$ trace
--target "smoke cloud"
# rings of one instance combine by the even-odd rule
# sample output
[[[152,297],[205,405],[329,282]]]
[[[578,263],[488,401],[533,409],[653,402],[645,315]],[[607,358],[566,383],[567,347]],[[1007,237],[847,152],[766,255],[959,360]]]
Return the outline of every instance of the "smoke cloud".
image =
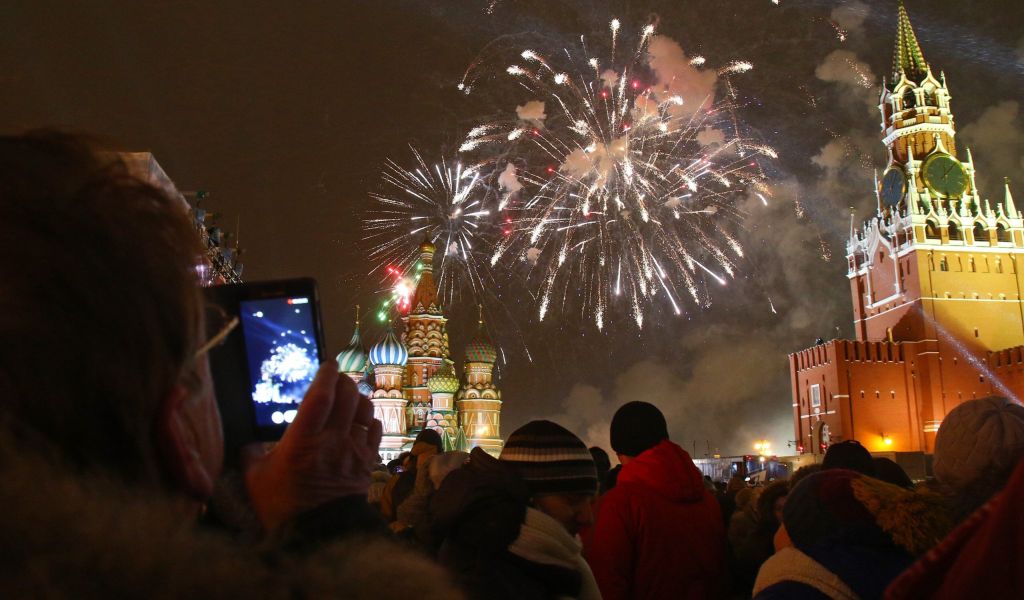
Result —
[[[866,4],[856,0],[852,0],[841,5],[833,9],[830,14],[830,18],[834,21],[843,29],[850,33],[863,33],[863,25],[870,12],[869,8]]]
[[[722,131],[709,127],[697,133],[696,140],[701,146],[719,145],[725,142],[725,135]]]
[[[674,39],[661,35],[654,35],[648,44],[648,63],[656,77],[656,83],[652,91],[660,103],[674,96],[683,98],[683,104],[671,107],[673,114],[688,116],[713,103],[718,75],[714,71],[697,69],[691,62],[691,58],[686,55],[681,47]]]
[[[514,164],[508,163],[498,178],[499,187],[510,194],[514,194],[520,191],[524,187],[517,177],[517,170]]]
[[[977,171],[977,182],[982,197],[995,201],[1003,198],[1003,177],[1011,178],[1011,189],[1018,189],[1024,192],[1024,121],[1021,116],[1018,101],[1004,101],[986,109],[977,120],[961,128],[958,133],[958,144],[961,156],[966,157],[965,146],[970,147],[974,158]]]
[[[878,87],[875,76],[869,66],[858,58],[856,54],[847,50],[835,50],[826,56],[822,63],[815,70],[816,77],[823,81],[839,84],[841,91],[840,98],[847,102],[851,101],[865,104],[868,111],[877,111],[878,97]]]
[[[537,100],[532,100],[516,107],[516,112],[517,116],[520,120],[529,122],[535,125],[540,126],[546,118],[545,109],[545,102]]]

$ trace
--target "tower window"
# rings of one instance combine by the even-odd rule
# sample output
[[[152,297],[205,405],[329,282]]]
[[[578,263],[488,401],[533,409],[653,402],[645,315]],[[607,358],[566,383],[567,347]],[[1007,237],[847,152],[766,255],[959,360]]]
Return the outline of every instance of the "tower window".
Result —
[[[963,239],[963,237],[960,229],[954,222],[950,222],[948,226],[948,234],[949,240],[954,241],[958,241]]]
[[[1012,242],[1012,235],[1008,229],[1001,224],[997,224],[997,240],[1000,242]]]
[[[908,109],[916,107],[916,97],[913,90],[908,89],[903,96],[903,108]]]
[[[940,260],[940,271],[944,272],[949,270],[948,265],[947,259],[943,256]]]
[[[988,232],[987,228],[980,222],[975,225],[974,230],[974,239],[975,243],[989,243],[989,239]]]
[[[941,239],[940,233],[938,227],[934,222],[929,221],[926,225],[925,230],[925,238],[932,240],[937,240]]]

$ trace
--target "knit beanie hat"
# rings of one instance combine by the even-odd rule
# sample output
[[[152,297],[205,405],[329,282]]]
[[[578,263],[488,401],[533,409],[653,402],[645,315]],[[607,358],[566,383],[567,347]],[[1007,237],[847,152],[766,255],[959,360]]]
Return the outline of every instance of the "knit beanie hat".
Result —
[[[875,472],[875,467],[873,459],[869,451],[856,440],[847,440],[829,446],[822,462],[822,469],[833,469],[838,468],[851,470],[865,475],[874,476]]]
[[[634,457],[651,448],[668,438],[667,425],[664,416],[659,409],[650,403],[639,401],[633,401],[625,404],[617,410],[612,420],[610,428],[610,440],[612,448],[616,453]]]
[[[983,475],[988,470],[1010,469],[1024,453],[1024,407],[1003,397],[989,397],[964,402],[949,412],[940,427],[936,437],[933,468],[936,478],[946,484],[957,487],[963,487]]]
[[[542,494],[577,493],[595,494],[598,486],[597,473],[593,459],[587,447],[577,436],[558,424],[543,419],[530,422],[513,432],[506,441],[498,460],[509,466],[525,481],[532,495]]]

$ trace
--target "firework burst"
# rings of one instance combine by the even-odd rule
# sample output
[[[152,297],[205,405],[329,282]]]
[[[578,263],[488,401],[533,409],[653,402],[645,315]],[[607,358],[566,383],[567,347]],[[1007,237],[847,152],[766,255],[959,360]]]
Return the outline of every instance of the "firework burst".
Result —
[[[610,58],[602,62],[581,36],[579,46],[548,57],[533,49],[522,50],[504,72],[529,92],[531,99],[516,108],[516,118],[485,122],[470,130],[459,152],[503,175],[507,192],[498,202],[499,219],[509,222],[490,254],[490,266],[525,264],[536,293],[539,317],[543,320],[556,306],[577,309],[602,329],[614,312],[627,312],[640,328],[651,300],[662,297],[677,315],[686,312],[686,297],[699,306],[709,303],[708,283],[726,285],[744,251],[730,232],[742,216],[736,204],[749,185],[762,179],[757,158],[774,156],[773,149],[743,140],[735,113],[736,95],[728,78],[754,68],[747,61],[734,61],[717,70],[700,70],[704,57],[687,58],[675,42],[657,35],[652,24],[640,31],[635,47],[624,48],[627,37],[619,21],[612,19],[604,46]],[[714,100],[715,81],[724,79],[729,92],[723,100]],[[482,68],[486,61],[476,61],[462,84],[484,79],[472,69]]]
[[[443,159],[429,165],[418,150],[411,148],[413,159],[410,168],[388,159],[382,172],[380,191],[370,194],[371,205],[364,221],[365,240],[370,246],[369,256],[377,266],[374,271],[380,270],[391,293],[389,300],[400,310],[408,309],[408,297],[415,288],[419,243],[424,239],[432,240],[441,258],[434,271],[439,295],[447,305],[466,289],[475,296],[484,294],[489,275],[480,266],[486,264],[487,252],[483,237],[489,231],[491,211],[483,206],[483,187],[479,172],[474,167],[467,168],[457,161]]]

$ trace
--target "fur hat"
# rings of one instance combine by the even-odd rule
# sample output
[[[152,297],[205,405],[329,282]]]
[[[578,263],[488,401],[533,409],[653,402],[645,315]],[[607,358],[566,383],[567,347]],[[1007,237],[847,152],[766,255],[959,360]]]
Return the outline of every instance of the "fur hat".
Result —
[[[872,547],[896,546],[912,556],[920,555],[936,543],[950,528],[941,498],[932,492],[908,490],[847,469],[826,469],[806,477],[788,494],[783,511],[783,519],[788,535],[799,550],[838,543],[861,545]]]
[[[936,478],[947,485],[962,487],[982,476],[986,470],[1010,469],[1024,453],[1024,407],[1005,398],[993,396],[964,402],[948,413],[936,436],[933,468]]]
[[[532,495],[550,493],[596,493],[598,488],[597,474],[594,461],[586,445],[574,434],[558,424],[544,420],[530,421],[512,433],[503,447],[499,460],[514,470],[526,483]]]

